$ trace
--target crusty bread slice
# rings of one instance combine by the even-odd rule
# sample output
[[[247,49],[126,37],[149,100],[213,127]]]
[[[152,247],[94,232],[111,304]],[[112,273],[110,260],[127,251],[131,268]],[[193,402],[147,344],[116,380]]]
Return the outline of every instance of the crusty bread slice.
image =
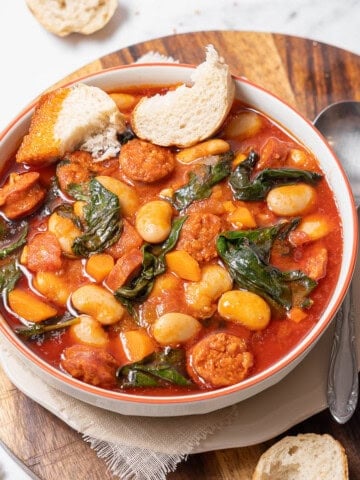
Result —
[[[34,16],[45,29],[59,36],[65,36],[71,33],[91,34],[105,26],[114,14],[118,4],[117,0],[26,0],[27,5]]]
[[[95,150],[95,157],[108,158],[118,152],[120,145],[116,137],[116,132],[122,132],[125,128],[125,121],[116,104],[108,94],[99,88],[80,83],[73,86],[60,88],[44,95],[40,98],[31,121],[29,132],[23,139],[16,156],[17,162],[26,163],[32,165],[42,165],[50,163],[85,144],[83,149],[88,151]]]
[[[344,480],[348,479],[348,464],[345,451],[341,444],[330,435],[326,434],[322,435],[318,434],[308,433],[295,436],[286,436],[263,453],[258,462],[252,478],[252,480]]]
[[[191,76],[192,86],[181,85],[176,89],[168,92],[164,95],[159,94],[141,100],[134,109],[132,117],[132,126],[138,137],[161,146],[169,146],[188,147],[213,135],[223,122],[231,107],[234,97],[235,85],[229,71],[229,67],[224,63],[212,45],[207,45],[206,50],[206,61],[199,65]]]

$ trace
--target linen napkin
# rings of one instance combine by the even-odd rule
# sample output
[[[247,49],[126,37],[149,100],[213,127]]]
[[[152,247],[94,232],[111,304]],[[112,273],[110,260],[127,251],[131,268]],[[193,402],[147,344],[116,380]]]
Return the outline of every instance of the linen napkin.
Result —
[[[83,437],[96,452],[98,456],[104,460],[112,474],[122,480],[165,480],[168,473],[175,470],[177,465],[187,457],[201,441],[219,429],[229,424],[239,412],[239,407],[235,405],[203,415],[196,415],[176,417],[148,417],[128,416],[108,411],[73,398],[49,385],[29,367],[10,344],[0,336],[0,345],[4,367],[8,356],[21,366],[20,371],[27,377],[26,381],[48,398],[51,398],[51,411],[56,414]]]

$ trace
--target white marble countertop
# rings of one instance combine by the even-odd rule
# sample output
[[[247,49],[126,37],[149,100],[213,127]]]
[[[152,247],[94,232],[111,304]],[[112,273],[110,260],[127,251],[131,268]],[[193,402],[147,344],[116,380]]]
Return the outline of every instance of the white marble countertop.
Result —
[[[1,0],[0,5],[1,82],[0,97],[0,131],[34,98],[46,88],[73,71],[103,55],[138,42],[175,33],[205,30],[236,30],[273,32],[289,34],[325,42],[360,54],[360,0],[353,0],[183,0],[176,2],[165,0],[119,0],[119,6],[114,16],[106,27],[91,36],[73,34],[67,37],[58,37],[48,32],[37,22],[28,9],[24,0]]]

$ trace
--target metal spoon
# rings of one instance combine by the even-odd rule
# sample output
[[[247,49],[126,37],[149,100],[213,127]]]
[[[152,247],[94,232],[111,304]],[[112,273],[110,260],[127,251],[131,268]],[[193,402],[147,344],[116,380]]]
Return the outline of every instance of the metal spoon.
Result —
[[[353,284],[349,289],[339,310],[336,315],[335,324],[335,331],[331,353],[328,378],[327,397],[329,409],[333,417],[338,423],[343,424],[348,421],[356,409],[358,398],[358,366],[356,353],[353,300]],[[314,119],[314,124],[327,139],[343,165],[350,181],[358,213],[360,204],[360,164],[359,160],[360,150],[360,102],[352,101],[344,101],[329,105]]]

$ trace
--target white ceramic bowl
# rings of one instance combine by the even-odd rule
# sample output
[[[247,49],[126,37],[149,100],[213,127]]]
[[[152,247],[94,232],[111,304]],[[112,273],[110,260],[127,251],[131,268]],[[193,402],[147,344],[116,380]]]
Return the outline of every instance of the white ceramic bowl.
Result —
[[[314,346],[331,322],[348,288],[354,268],[357,248],[357,217],[349,183],[342,167],[327,143],[310,122],[283,101],[261,88],[242,78],[236,78],[236,97],[267,115],[284,127],[313,152],[318,159],[334,194],[343,224],[343,254],[339,278],[333,295],[319,321],[300,343],[285,356],[262,372],[245,380],[241,383],[209,392],[178,396],[146,396],[120,393],[98,388],[74,379],[48,364],[32,352],[10,328],[3,318],[0,322],[0,331],[7,341],[9,348],[21,357],[32,370],[52,386],[78,399],[106,409],[128,415],[159,416],[172,416],[202,414],[231,405],[250,397],[277,383],[294,369]],[[81,81],[107,90],[113,90],[121,86],[160,84],[171,84],[189,81],[193,67],[187,65],[167,64],[148,64],[144,65],[134,65],[116,68],[81,79]],[[27,132],[34,106],[30,106],[16,118],[2,134],[0,140],[1,161],[8,159],[17,149],[23,135]]]

